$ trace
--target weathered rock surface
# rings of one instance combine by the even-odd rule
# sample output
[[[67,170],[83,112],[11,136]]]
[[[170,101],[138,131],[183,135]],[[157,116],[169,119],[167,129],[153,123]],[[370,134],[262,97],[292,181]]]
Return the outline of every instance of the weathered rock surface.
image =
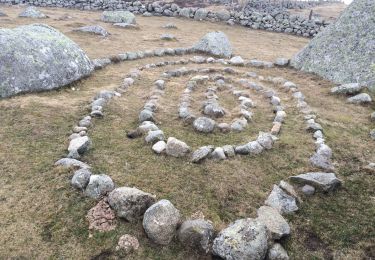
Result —
[[[215,127],[215,121],[209,118],[205,117],[198,117],[193,123],[194,129],[200,132],[207,133],[212,133]]]
[[[214,237],[214,228],[211,222],[201,219],[195,219],[193,220],[188,220],[182,223],[182,224],[178,231],[178,238],[181,243],[186,247],[188,247],[200,253],[207,254],[211,251],[211,248]]]
[[[294,212],[298,210],[298,207],[296,203],[296,199],[285,192],[278,186],[276,185],[275,184],[271,193],[265,202],[265,205],[269,206],[277,210],[281,215],[294,213]]]
[[[91,173],[92,172],[88,169],[83,168],[85,169],[80,169],[74,172],[73,178],[72,178],[71,182],[72,186],[78,189],[84,190],[88,184],[90,179]]]
[[[375,62],[375,44],[373,36],[375,33],[375,22],[373,18],[375,15],[375,1],[371,0],[357,0],[352,2],[344,11],[338,19],[315,37],[308,45],[293,58],[292,62],[292,66],[307,72],[312,72],[332,81],[339,84],[358,82],[362,85],[373,85],[375,80],[375,75],[373,65]]]
[[[341,185],[341,181],[338,179],[334,173],[314,172],[308,172],[310,173],[301,174],[296,176],[292,176],[291,175],[290,180],[296,183],[305,184],[311,185],[312,186],[321,191],[326,192],[332,191]]]
[[[194,151],[194,152],[192,156],[192,162],[194,163],[198,163],[200,162],[209,156],[209,155],[213,150],[213,146],[204,146]]]
[[[266,226],[260,222],[256,220],[248,218],[249,219],[240,219],[231,224],[219,233],[213,244],[213,253],[224,259],[237,260],[255,259],[258,260],[264,259],[266,255],[268,247],[268,235]]]
[[[257,211],[258,216],[257,220],[264,224],[271,233],[272,238],[276,240],[280,239],[281,238],[290,234],[290,227],[286,220],[281,216],[277,210],[271,207],[267,206],[261,206]]]
[[[94,199],[98,199],[103,196],[110,192],[114,189],[114,184],[112,180],[108,175],[102,174],[100,175],[91,175],[90,178],[88,185],[87,185],[84,193],[87,196]]]
[[[122,236],[121,236],[116,247],[117,252],[118,251],[122,251],[126,254],[128,254],[135,251],[139,249],[139,243],[137,238],[133,236],[126,234]]]
[[[166,153],[171,156],[176,157],[182,157],[188,154],[190,150],[190,147],[185,143],[173,137],[169,137],[167,141],[166,148]]]
[[[0,29],[0,45],[2,49],[0,53],[0,87],[0,97],[8,97],[16,94],[55,89],[69,84],[90,74],[94,69],[93,65],[87,56],[78,45],[55,29],[47,25],[39,24],[32,24],[18,27],[14,29]]]
[[[363,88],[364,87],[357,83],[347,83],[349,84],[345,84],[335,87],[334,86],[331,90],[331,93],[336,94],[356,94],[360,92]]]
[[[269,250],[269,251],[267,255],[267,260],[289,260],[289,257],[286,251],[279,243],[275,243]]]
[[[220,57],[227,57],[227,58],[231,57],[232,53],[232,48],[228,38],[227,37],[223,32],[215,31],[217,32],[211,32],[207,34],[194,45],[193,48],[194,50],[209,54]]]
[[[363,93],[356,95],[347,99],[349,103],[356,104],[366,104],[372,102],[372,99],[370,95],[366,93]]]
[[[74,31],[81,32],[90,33],[100,35],[104,37],[108,36],[109,34],[107,30],[101,26],[99,25],[88,25],[90,26],[85,26],[74,29]]]
[[[87,214],[86,217],[89,223],[89,230],[95,230],[101,232],[107,232],[115,229],[117,225],[116,217],[114,212],[110,207],[105,198],[104,200],[99,201],[97,205],[90,209]]]
[[[87,136],[83,136],[81,137],[75,138],[72,140],[70,142],[68,149],[69,153],[69,157],[77,159],[78,157],[84,153],[89,149],[91,145],[91,141],[89,137]]]
[[[89,165],[83,162],[76,159],[68,158],[62,158],[55,162],[54,166],[59,166],[67,168],[85,168],[89,169],[90,167]]]
[[[156,203],[149,208],[147,210],[144,215],[143,222],[143,226],[147,235],[153,242],[158,244],[165,245],[169,244],[174,237],[176,233],[177,226],[180,220],[180,213],[169,200],[161,200]]]
[[[111,206],[116,212],[119,217],[124,218],[130,222],[134,222],[142,218],[144,213],[155,201],[155,196],[135,188],[125,187],[115,188],[108,196],[108,201]]]
[[[135,15],[128,11],[104,11],[102,14],[102,21],[112,23],[121,23],[134,24],[136,23],[135,16]]]

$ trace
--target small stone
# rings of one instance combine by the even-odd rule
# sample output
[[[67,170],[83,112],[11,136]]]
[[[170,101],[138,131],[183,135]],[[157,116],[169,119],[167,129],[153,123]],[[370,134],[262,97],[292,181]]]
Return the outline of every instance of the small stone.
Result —
[[[278,135],[280,133],[281,127],[282,126],[281,123],[277,122],[275,122],[274,121],[273,126],[271,130],[271,134],[274,135]]]
[[[78,159],[70,156],[71,155],[78,156],[84,153],[89,149],[91,145],[91,141],[89,137],[85,136],[81,136],[83,137],[74,138],[76,139],[71,140],[68,149],[69,153],[69,157],[76,159]]]
[[[143,226],[147,235],[154,243],[162,245],[168,245],[174,237],[176,233],[177,226],[180,221],[180,213],[169,200],[161,200],[154,204],[149,208],[145,212],[143,220]]]
[[[147,109],[145,109],[141,111],[139,115],[139,122],[141,123],[145,121],[149,121],[153,122],[154,120],[153,112]]]
[[[178,238],[182,245],[190,248],[199,253],[206,254],[210,253],[213,240],[215,235],[214,228],[211,222],[207,221],[203,219],[196,219],[184,221],[178,231]]]
[[[234,157],[235,155],[235,151],[233,146],[231,145],[226,145],[222,147],[222,148],[224,152],[227,157]]]
[[[244,60],[241,58],[243,57],[237,56],[234,57],[230,59],[230,64],[237,66],[243,66],[244,64]]]
[[[289,257],[286,251],[279,243],[275,243],[269,250],[268,252],[267,259],[270,260],[289,260]]]
[[[101,232],[107,232],[115,229],[117,225],[116,217],[114,212],[110,207],[105,198],[104,200],[99,201],[97,205],[90,209],[87,214],[86,217],[89,223],[89,230],[95,230]]]
[[[264,224],[271,233],[272,239],[277,240],[282,238],[282,237],[290,235],[290,227],[286,220],[281,216],[277,210],[271,207],[267,206],[261,206],[257,211],[258,216],[257,220]]]
[[[190,147],[185,143],[173,137],[169,137],[167,141],[166,148],[166,154],[167,154],[174,157],[182,157],[189,153],[190,151]]]
[[[240,132],[244,130],[246,127],[248,123],[246,119],[245,118],[241,118],[239,119],[235,119],[234,121],[231,125],[231,130],[236,132]]]
[[[108,201],[111,206],[116,212],[117,216],[131,222],[135,222],[140,219],[141,219],[144,213],[147,209],[149,207],[155,202],[155,196],[151,194],[142,191],[136,188],[124,187],[114,189],[108,196]]]
[[[213,151],[213,147],[211,146],[203,146],[194,152],[192,156],[192,162],[194,163],[198,163],[207,158],[209,154]]]
[[[366,93],[362,93],[355,96],[351,97],[347,99],[348,102],[354,104],[366,104],[372,102],[372,99],[370,95]]]
[[[278,111],[277,110],[276,115],[274,119],[274,123],[275,122],[283,123],[286,117],[286,112],[284,111]]]
[[[337,179],[334,173],[316,172],[310,172],[305,174],[301,174],[296,176],[289,177],[291,181],[296,182],[294,183],[306,184],[310,185],[314,187],[318,190],[325,192],[329,192],[334,190],[340,186],[342,182],[338,179]]]
[[[157,82],[156,80],[154,84],[158,89],[163,90],[165,89],[165,81],[163,80],[157,80]]]
[[[91,25],[89,26],[85,26],[78,28],[74,29],[73,31],[89,33],[94,34],[100,35],[104,37],[110,36],[107,30],[101,26],[99,25]]]
[[[136,129],[139,131],[143,134],[144,133],[148,133],[150,131],[155,131],[160,129],[152,122],[150,121],[145,121],[143,122],[142,122],[140,126]]]
[[[102,174],[100,175],[91,175],[90,178],[88,185],[87,185],[84,193],[87,196],[94,199],[98,199],[110,192],[114,189],[114,184],[112,180],[108,175]]]
[[[302,191],[306,196],[310,196],[314,195],[315,192],[315,188],[312,186],[308,185],[304,185],[301,190],[302,190]]]
[[[230,132],[231,128],[229,124],[225,123],[221,123],[217,125],[218,128],[220,132],[225,133],[226,133]]]
[[[67,168],[88,168],[86,169],[92,168],[87,164],[85,163],[75,159],[69,158],[63,158],[57,161],[56,161],[54,165],[57,166],[61,166]]]
[[[148,143],[155,143],[159,141],[163,141],[165,139],[164,134],[162,130],[157,130],[153,131],[149,131],[146,137],[145,136],[145,141]]]
[[[162,34],[160,37],[161,41],[162,40],[172,41],[177,40],[175,36],[171,34]]]
[[[276,106],[280,105],[281,100],[280,99],[280,98],[276,96],[272,96],[271,99],[271,101],[270,101],[272,105]]]
[[[274,141],[274,140],[273,136],[269,133],[259,132],[258,139],[257,137],[257,141],[263,148],[267,149],[271,149],[273,145]]]
[[[211,158],[217,160],[222,160],[226,159],[226,156],[223,149],[224,148],[218,147],[216,148],[215,148],[213,152],[210,155]]]
[[[116,251],[122,251],[126,254],[128,254],[138,250],[139,248],[139,243],[137,238],[133,236],[126,234],[122,236],[121,236],[116,247]]]
[[[276,185],[275,184],[271,193],[265,202],[265,205],[269,206],[277,210],[281,215],[294,213],[294,212],[298,210],[298,206],[297,206],[295,198],[287,194],[280,188]]]
[[[266,255],[268,247],[268,242],[269,238],[267,229],[265,225],[258,221],[253,219],[248,218],[238,220],[231,224],[220,232],[214,241],[213,246],[213,254],[219,256],[224,259],[233,259],[231,260],[240,259],[264,259]]]
[[[155,153],[160,154],[164,152],[165,152],[166,148],[166,143],[163,141],[159,141],[153,145],[152,148],[152,149]]]
[[[88,169],[83,168],[76,171],[74,173],[73,177],[71,181],[72,186],[78,189],[83,190],[85,189],[89,182],[91,174],[91,171]]]
[[[215,127],[215,121],[209,118],[205,117],[199,117],[194,121],[193,125],[195,129],[196,130],[200,132],[207,133],[212,133]]]
[[[277,58],[275,62],[275,65],[283,67],[286,66],[288,66],[289,62],[289,59],[285,58]]]

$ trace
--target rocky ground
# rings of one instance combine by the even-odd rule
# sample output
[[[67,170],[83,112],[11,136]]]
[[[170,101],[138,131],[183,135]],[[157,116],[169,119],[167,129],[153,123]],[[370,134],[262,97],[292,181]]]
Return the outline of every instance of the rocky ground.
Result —
[[[198,255],[184,248],[175,239],[168,246],[158,247],[149,240],[143,230],[141,221],[132,224],[119,219],[116,229],[112,229],[113,217],[104,203],[91,210],[97,203],[70,186],[72,171],[52,166],[55,161],[66,155],[67,140],[72,128],[87,112],[87,107],[94,95],[102,89],[111,89],[119,86],[130,69],[134,67],[163,60],[174,61],[181,58],[168,56],[150,58],[113,64],[66,88],[50,92],[22,95],[0,101],[0,165],[0,185],[0,224],[2,228],[0,258],[54,258],[115,259],[121,257],[116,250],[117,242],[125,233],[135,236],[140,244],[130,238],[130,244],[137,250],[130,255],[130,259],[200,259]],[[185,219],[193,215],[203,215],[212,222],[216,230],[221,230],[237,219],[256,216],[256,211],[266,200],[273,185],[290,176],[316,169],[309,164],[309,157],[314,151],[314,140],[305,130],[304,122],[288,93],[280,92],[279,96],[288,115],[280,136],[273,149],[255,157],[242,156],[223,161],[208,161],[198,165],[185,159],[156,155],[142,139],[126,139],[126,131],[137,128],[139,114],[148,98],[154,82],[165,71],[179,66],[168,66],[146,71],[129,92],[109,103],[102,120],[95,120],[90,135],[94,145],[85,156],[85,161],[92,165],[94,172],[109,174],[118,186],[134,186],[162,198],[170,200]],[[297,213],[286,217],[291,227],[292,236],[281,241],[292,259],[370,259],[374,257],[374,173],[365,169],[369,162],[374,162],[374,142],[369,138],[371,105],[358,106],[347,103],[346,97],[332,95],[329,90],[335,85],[316,76],[285,68],[259,68],[237,67],[243,74],[250,70],[260,75],[285,77],[297,84],[311,107],[319,116],[319,122],[324,128],[326,141],[333,151],[333,160],[337,175],[343,182],[343,187],[331,194],[318,193],[312,197],[302,196],[304,202]],[[41,9],[49,18],[42,21],[58,29],[81,46],[91,59],[105,57],[128,51],[191,46],[208,31],[221,30],[229,37],[235,52],[245,59],[258,59],[272,61],[279,57],[290,58],[307,43],[308,39],[282,34],[250,30],[243,27],[163,17],[136,17],[138,27],[128,29],[101,22],[99,12],[86,12],[62,9]],[[255,104],[253,121],[245,131],[239,133],[203,135],[195,133],[190,125],[186,126],[177,118],[178,100],[189,77],[180,77],[172,80],[166,89],[156,116],[158,123],[167,135],[182,139],[195,149],[205,144],[221,145],[246,141],[255,138],[261,130],[268,129],[274,118],[270,105],[260,96],[251,96]],[[1,26],[7,28],[41,21],[17,16],[24,8],[0,7],[9,16],[0,18]],[[105,214],[100,217],[112,220],[105,233],[90,231],[86,217],[99,221],[96,212],[104,207]],[[88,25],[99,25],[111,34],[106,37],[73,30]],[[233,109],[237,104],[232,97],[224,93],[220,98],[220,105]],[[200,89],[193,94],[194,100],[204,100],[205,89]],[[164,34],[173,34],[175,40],[164,40],[159,37]],[[235,116],[229,113],[222,119],[230,121]],[[175,29],[162,28],[169,23],[174,23]],[[207,65],[188,64],[188,68]],[[194,109],[199,112],[197,101]],[[212,67],[223,67],[218,63]]]

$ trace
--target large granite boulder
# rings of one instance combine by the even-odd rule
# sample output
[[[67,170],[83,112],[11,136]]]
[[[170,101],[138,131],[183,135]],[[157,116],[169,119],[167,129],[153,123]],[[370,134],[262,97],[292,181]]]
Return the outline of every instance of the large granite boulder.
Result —
[[[375,31],[375,1],[371,0],[357,0],[347,7],[339,18],[332,24],[312,39],[310,43],[292,59],[291,65],[298,69],[308,72],[312,72],[332,81],[340,84],[358,82],[362,85],[375,86],[375,41],[374,37]]]
[[[220,57],[224,57],[228,58],[232,56],[232,47],[229,40],[226,35],[222,32],[218,31],[214,31],[216,32],[212,32],[208,33],[196,43],[193,47],[194,50],[208,54]]]
[[[55,89],[64,86],[90,74],[93,70],[93,65],[87,56],[79,46],[54,28],[43,24],[33,24],[31,25],[21,26],[14,29],[0,29],[0,44],[1,48],[0,57],[0,91],[0,97],[8,97],[20,93],[24,93]]]
[[[135,16],[134,14],[128,11],[104,11],[102,14],[102,21],[112,23],[119,23],[134,24],[136,23]]]

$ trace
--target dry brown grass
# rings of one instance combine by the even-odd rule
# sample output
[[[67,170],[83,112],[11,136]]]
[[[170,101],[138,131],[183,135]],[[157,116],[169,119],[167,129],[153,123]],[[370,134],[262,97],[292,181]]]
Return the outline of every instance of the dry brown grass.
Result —
[[[161,248],[151,244],[143,232],[140,223],[133,225],[121,221],[116,231],[89,237],[85,216],[89,208],[95,204],[69,186],[71,172],[53,167],[53,162],[64,156],[69,133],[74,123],[87,113],[87,104],[97,91],[104,89],[111,89],[120,84],[129,69],[139,65],[159,61],[159,57],[112,65],[73,85],[76,90],[69,88],[43,93],[23,95],[0,101],[0,186],[0,215],[1,237],[0,258],[63,258],[89,259],[97,256],[114,258],[113,249],[120,235],[130,233],[140,238],[141,248],[131,259],[194,259],[199,258],[174,241],[170,246]],[[297,113],[288,94],[280,93],[288,115],[280,140],[272,150],[258,157],[240,157],[218,163],[209,161],[201,165],[190,164],[187,160],[154,155],[142,139],[130,140],[125,138],[125,131],[136,127],[138,113],[149,95],[152,84],[167,67],[147,71],[124,97],[113,100],[106,110],[104,119],[96,120],[90,134],[95,145],[84,159],[94,166],[95,172],[103,172],[112,176],[117,184],[133,186],[171,200],[186,218],[199,209],[220,229],[229,222],[241,217],[255,216],[255,210],[262,204],[273,184],[291,175],[312,170],[307,161],[314,148],[311,136],[305,132],[302,117]],[[343,97],[335,97],[328,94],[332,84],[315,76],[288,69],[253,69],[259,74],[285,77],[297,83],[303,91],[307,100],[317,113],[326,131],[328,144],[332,147],[339,177],[344,180],[344,188],[331,195],[318,195],[304,203],[299,214],[291,218],[293,237],[284,243],[293,259],[323,259],[335,254],[355,259],[371,256],[374,233],[374,177],[362,171],[361,167],[374,160],[374,143],[367,137],[372,124],[368,121],[371,107],[347,105]],[[306,43],[307,39],[205,22],[196,22],[163,17],[157,18],[137,18],[142,30],[123,30],[98,21],[99,13],[54,9],[41,9],[53,18],[42,21],[59,29],[78,43],[93,58],[107,56],[130,50],[143,50],[161,47],[189,46],[205,33],[212,30],[222,30],[228,35],[237,52],[246,58],[274,59],[280,56],[290,57]],[[253,139],[259,130],[270,129],[272,118],[269,106],[264,99],[250,92],[258,107],[254,110],[254,121],[244,133],[201,135],[192,132],[191,126],[185,126],[177,118],[178,98],[189,76],[170,80],[157,119],[167,136],[175,136],[188,142],[193,148],[210,143],[219,145]],[[98,23],[106,27],[113,35],[107,39],[74,33],[70,31],[76,25]],[[15,18],[20,8],[1,8],[11,17],[0,19],[4,28],[39,21]],[[157,38],[166,31],[160,26],[172,21],[180,28],[172,31],[180,42],[162,42]],[[52,20],[68,12],[75,18],[69,21]],[[230,108],[236,103],[223,93],[223,104]],[[205,87],[196,92],[201,97]],[[163,59],[174,60],[179,58],[168,57]]]

